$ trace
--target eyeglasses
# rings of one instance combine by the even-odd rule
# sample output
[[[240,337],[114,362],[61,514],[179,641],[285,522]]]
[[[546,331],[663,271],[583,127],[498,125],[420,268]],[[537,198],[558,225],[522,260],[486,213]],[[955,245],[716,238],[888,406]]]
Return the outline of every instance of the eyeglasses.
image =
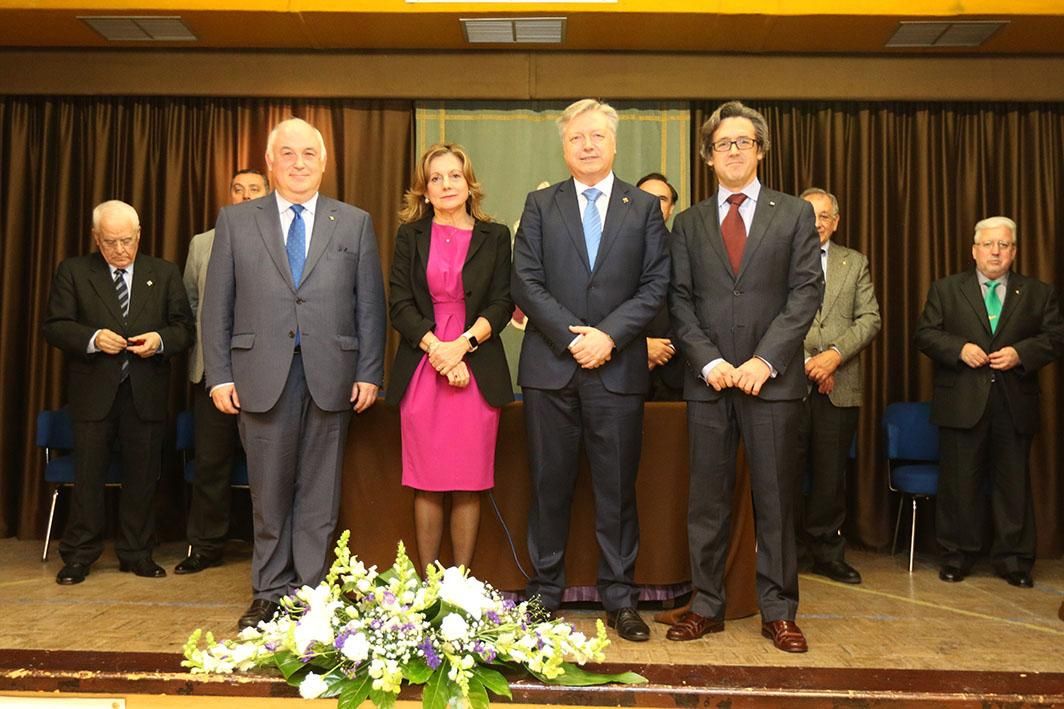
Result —
[[[1005,241],[1001,240],[997,241],[989,241],[976,242],[978,246],[984,249],[990,250],[996,245],[1000,251],[1004,251],[1014,246],[1015,242]]]
[[[734,140],[724,139],[713,142],[712,147],[715,152],[726,152],[730,151],[733,145],[742,151],[750,150],[762,142],[755,138],[743,137]]]
[[[815,221],[817,222],[830,223],[836,219],[838,215],[822,213],[815,216]]]
[[[110,250],[113,250],[119,247],[126,249],[130,248],[137,239],[138,238],[133,236],[124,238],[107,240],[101,239],[99,241],[100,245]]]

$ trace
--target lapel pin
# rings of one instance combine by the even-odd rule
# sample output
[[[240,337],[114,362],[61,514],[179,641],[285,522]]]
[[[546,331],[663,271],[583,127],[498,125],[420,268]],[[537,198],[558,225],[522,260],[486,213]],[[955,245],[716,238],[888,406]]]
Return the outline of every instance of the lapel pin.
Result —
[[[775,206],[775,202],[773,201],[769,201],[769,205],[771,206]]]
[[[335,217],[332,215],[330,215],[329,218],[330,221],[335,221]]]
[[[153,281],[149,280],[147,282],[146,280],[146,285],[150,287],[153,285]]]
[[[627,204],[629,203],[629,198],[627,197],[623,197],[622,199],[622,203]]]

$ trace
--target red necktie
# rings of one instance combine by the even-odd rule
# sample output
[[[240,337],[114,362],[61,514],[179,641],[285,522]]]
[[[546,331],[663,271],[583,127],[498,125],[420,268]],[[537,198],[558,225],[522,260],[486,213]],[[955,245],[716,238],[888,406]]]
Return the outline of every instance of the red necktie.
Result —
[[[730,208],[721,224],[721,231],[724,245],[734,272],[738,274],[747,237],[745,225],[738,208],[747,198],[745,194],[739,193],[731,195],[727,198]]]

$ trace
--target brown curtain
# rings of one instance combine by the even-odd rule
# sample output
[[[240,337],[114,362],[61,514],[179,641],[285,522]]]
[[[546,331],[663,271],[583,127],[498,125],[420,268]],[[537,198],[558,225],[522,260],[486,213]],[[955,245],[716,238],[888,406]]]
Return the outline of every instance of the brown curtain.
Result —
[[[390,263],[400,198],[410,176],[413,122],[411,102],[219,98],[39,97],[0,97],[0,222],[3,228],[0,261],[0,448],[0,536],[34,537],[42,533],[46,512],[41,455],[34,445],[36,412],[60,406],[65,401],[61,355],[43,341],[40,330],[53,273],[61,259],[91,250],[91,211],[94,205],[111,197],[127,201],[138,210],[142,224],[141,251],[184,265],[190,236],[210,228],[220,207],[227,203],[228,182],[235,168],[252,167],[263,170],[267,134],[274,123],[289,116],[303,117],[322,131],[329,156],[321,192],[366,209],[373,216],[385,273]],[[184,358],[175,361],[171,405],[175,412],[186,405]]]
[[[835,239],[868,255],[884,328],[865,353],[865,401],[860,422],[856,471],[849,490],[848,539],[880,550],[891,543],[897,500],[888,493],[880,420],[884,407],[893,401],[930,399],[932,388],[930,361],[912,347],[913,331],[931,281],[972,266],[970,249],[975,221],[990,215],[1007,215],[1018,222],[1017,271],[1060,286],[1064,281],[1064,249],[1061,245],[1064,213],[1064,104],[775,102],[748,101],[768,120],[773,144],[759,173],[763,184],[793,195],[817,185],[838,195],[842,219]],[[1031,472],[1040,555],[1059,555],[1064,547],[1064,481],[1064,447],[1060,440],[1064,383],[1060,363],[1047,368],[1041,373],[1043,426],[1032,449]],[[693,202],[706,198],[716,188],[708,166],[696,159]],[[696,139],[700,125],[722,101],[708,101],[695,105],[693,127]],[[918,523],[929,532],[930,515]],[[932,540],[924,537],[925,549],[934,549]]]

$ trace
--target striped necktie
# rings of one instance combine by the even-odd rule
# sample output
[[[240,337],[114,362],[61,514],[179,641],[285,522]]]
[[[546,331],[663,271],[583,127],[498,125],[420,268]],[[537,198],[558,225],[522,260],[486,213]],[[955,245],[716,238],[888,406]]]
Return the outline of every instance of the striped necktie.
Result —
[[[602,195],[601,191],[595,188],[589,188],[582,193],[588,201],[583,215],[582,222],[590,268],[594,269],[602,234],[602,226],[598,208],[594,202]]]
[[[129,291],[126,285],[124,277],[126,272],[125,269],[115,269],[114,284],[119,305],[122,313],[124,326],[127,322],[129,310]],[[128,350],[121,353],[121,376],[120,381],[125,381],[129,374],[130,362]]]

